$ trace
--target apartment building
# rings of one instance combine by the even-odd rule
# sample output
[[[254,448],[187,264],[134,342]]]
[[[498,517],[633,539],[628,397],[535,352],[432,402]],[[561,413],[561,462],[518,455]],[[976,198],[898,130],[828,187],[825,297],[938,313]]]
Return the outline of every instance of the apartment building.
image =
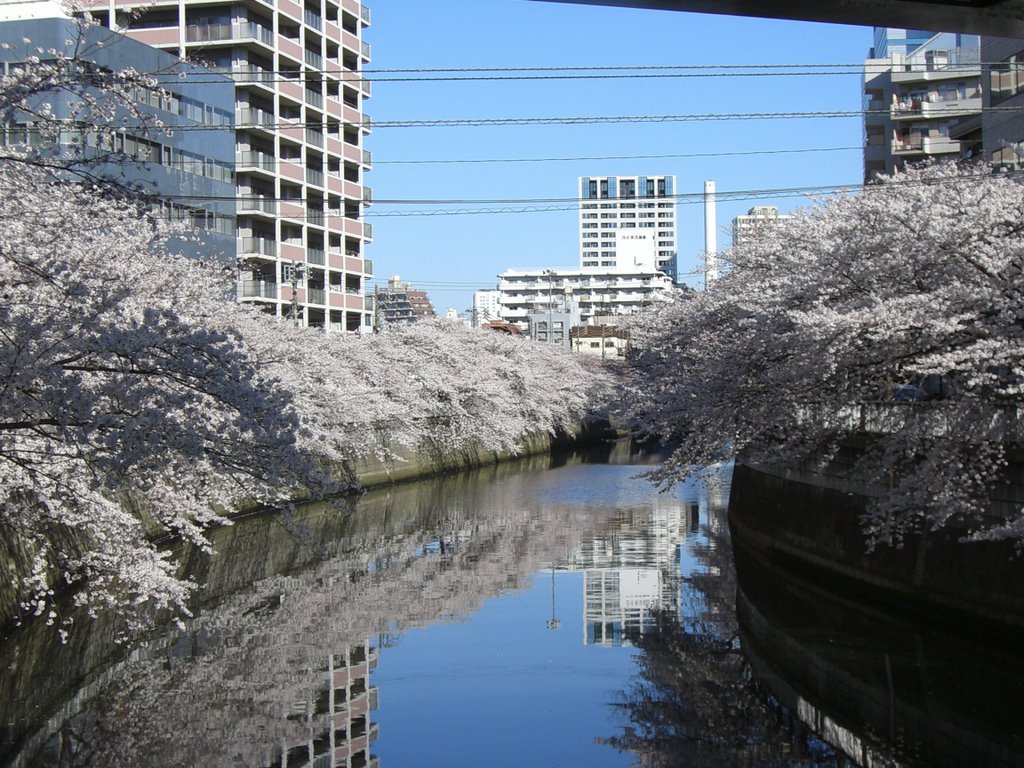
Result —
[[[731,227],[732,235],[732,247],[738,247],[749,241],[756,233],[767,227],[775,227],[783,225],[794,217],[789,214],[779,214],[777,206],[754,206],[748,210],[747,214],[739,215],[733,218]]]
[[[549,311],[561,311],[562,307],[572,304],[578,309],[579,323],[590,324],[596,317],[635,314],[656,300],[657,294],[671,291],[673,287],[672,279],[658,269],[641,267],[633,270],[624,269],[600,272],[592,269],[584,270],[568,268],[540,269],[509,269],[499,275],[500,309],[500,320],[513,323],[526,330],[531,316],[546,316]]]
[[[983,36],[981,40],[982,59],[988,67],[984,100],[984,111],[982,117],[983,158],[1003,168],[1018,170],[1024,167],[1024,39],[992,37]]]
[[[76,143],[75,157],[87,164],[89,173],[139,188],[155,195],[154,203],[165,217],[188,223],[196,237],[174,242],[173,248],[184,255],[213,262],[233,261],[235,252],[234,144],[229,131],[233,120],[233,83],[227,78],[189,64],[167,54],[103,28],[79,25],[58,3],[29,0],[0,4],[0,39],[6,41],[0,52],[0,75],[23,73],[26,63],[43,51],[59,52],[99,71],[114,72],[132,68],[141,72],[163,70],[172,76],[160,91],[142,88],[136,89],[134,109],[146,118],[140,121],[118,106],[112,118],[119,131],[97,130],[85,126],[75,135],[65,131],[63,141]],[[0,143],[45,147],[51,140],[16,113],[0,130]],[[75,120],[79,98],[64,90],[40,95],[38,102],[49,104],[56,120]],[[148,119],[179,123],[183,129],[167,135],[144,123]],[[102,102],[108,97],[98,91],[91,94]]]
[[[483,290],[475,291],[473,297],[473,322],[475,327],[480,327],[489,322],[498,320],[500,313],[500,302],[501,292],[496,289]]]
[[[978,36],[939,32],[927,38],[917,30],[876,29],[876,46],[865,63],[864,86],[864,177],[866,182],[881,174],[890,174],[907,163],[924,159],[961,156],[973,138],[971,122],[979,120],[982,112],[980,41]]]
[[[637,240],[648,238],[653,245],[657,269],[676,281],[677,243],[677,208],[675,194],[676,176],[604,176],[600,177],[579,177],[579,265],[582,272],[610,272],[621,266],[634,267],[626,253]]]
[[[150,45],[203,63],[234,80],[237,217],[238,298],[272,314],[307,326],[342,332],[369,332],[373,319],[366,305],[365,284],[373,272],[365,251],[373,230],[362,218],[372,194],[363,181],[372,159],[362,145],[371,125],[362,108],[371,88],[360,74],[371,53],[362,33],[370,23],[370,11],[356,0],[243,0],[220,2],[205,0],[86,0],[85,7],[103,24]]]

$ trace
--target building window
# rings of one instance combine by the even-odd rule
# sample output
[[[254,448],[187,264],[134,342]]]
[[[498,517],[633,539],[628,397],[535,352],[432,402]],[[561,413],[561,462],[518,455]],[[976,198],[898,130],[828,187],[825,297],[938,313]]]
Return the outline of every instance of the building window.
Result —
[[[992,65],[990,73],[991,97],[991,104],[994,105],[1014,96],[1024,90],[1024,50],[1001,62]]]

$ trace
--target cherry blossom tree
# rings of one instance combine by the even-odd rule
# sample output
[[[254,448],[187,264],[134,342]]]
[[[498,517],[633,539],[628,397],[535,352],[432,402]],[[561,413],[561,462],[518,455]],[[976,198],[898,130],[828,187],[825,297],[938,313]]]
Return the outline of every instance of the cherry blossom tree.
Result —
[[[530,434],[564,429],[583,416],[609,380],[560,351],[446,323],[426,323],[368,339],[292,327],[234,302],[232,281],[220,270],[176,256],[173,243],[192,234],[158,219],[144,194],[108,171],[129,159],[97,154],[95,145],[68,142],[68,119],[54,117],[52,100],[71,97],[75,131],[103,133],[128,114],[134,127],[161,128],[135,103],[140,90],[157,87],[151,73],[110,73],[84,65],[81,48],[40,52],[24,40],[26,63],[0,80],[0,119],[34,132],[42,141],[0,146],[0,486],[4,505],[0,561],[21,607],[60,621],[55,592],[77,584],[75,599],[92,609],[151,616],[153,607],[184,611],[191,585],[180,578],[174,555],[153,542],[171,535],[206,548],[208,527],[226,523],[232,511],[256,506],[287,507],[293,500],[359,490],[351,468],[364,455],[390,455],[395,444],[441,451],[518,449]],[[5,603],[5,618],[18,611]]]
[[[656,477],[670,483],[727,451],[736,451],[745,461],[793,465],[804,462],[826,465],[843,449],[858,447],[850,477],[886,490],[869,505],[863,522],[872,542],[899,545],[907,531],[957,523],[977,538],[1022,537],[1024,513],[994,513],[988,501],[1015,443],[1022,388],[1024,257],[1024,188],[1017,174],[995,173],[988,166],[933,164],[901,172],[856,194],[839,195],[808,208],[785,226],[762,230],[752,242],[731,252],[731,269],[705,293],[680,295],[633,330],[637,376],[631,406],[644,431],[679,441],[680,447]]]

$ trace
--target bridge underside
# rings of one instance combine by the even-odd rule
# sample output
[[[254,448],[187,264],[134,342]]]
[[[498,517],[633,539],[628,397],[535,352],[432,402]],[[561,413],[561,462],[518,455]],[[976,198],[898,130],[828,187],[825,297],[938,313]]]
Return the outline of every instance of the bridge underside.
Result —
[[[541,0],[548,2],[558,2],[721,14],[835,23],[969,33],[1005,37],[1024,37],[1024,0],[842,0],[835,2],[819,0]]]

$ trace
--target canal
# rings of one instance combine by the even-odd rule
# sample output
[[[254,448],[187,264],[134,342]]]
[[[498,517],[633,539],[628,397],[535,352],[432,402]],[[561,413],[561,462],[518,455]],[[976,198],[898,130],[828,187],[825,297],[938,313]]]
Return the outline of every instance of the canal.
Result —
[[[716,467],[664,494],[639,475],[660,458],[618,442],[592,450],[556,454],[368,493],[360,499],[308,505],[287,516],[252,516],[213,533],[217,555],[184,551],[189,574],[200,586],[190,619],[127,641],[116,617],[78,618],[66,643],[42,621],[11,629],[0,647],[0,766],[201,766],[395,768],[434,766],[809,766],[1024,765],[1024,668],[1018,646],[994,638],[956,639],[742,560],[738,573],[726,523],[732,467]]]

